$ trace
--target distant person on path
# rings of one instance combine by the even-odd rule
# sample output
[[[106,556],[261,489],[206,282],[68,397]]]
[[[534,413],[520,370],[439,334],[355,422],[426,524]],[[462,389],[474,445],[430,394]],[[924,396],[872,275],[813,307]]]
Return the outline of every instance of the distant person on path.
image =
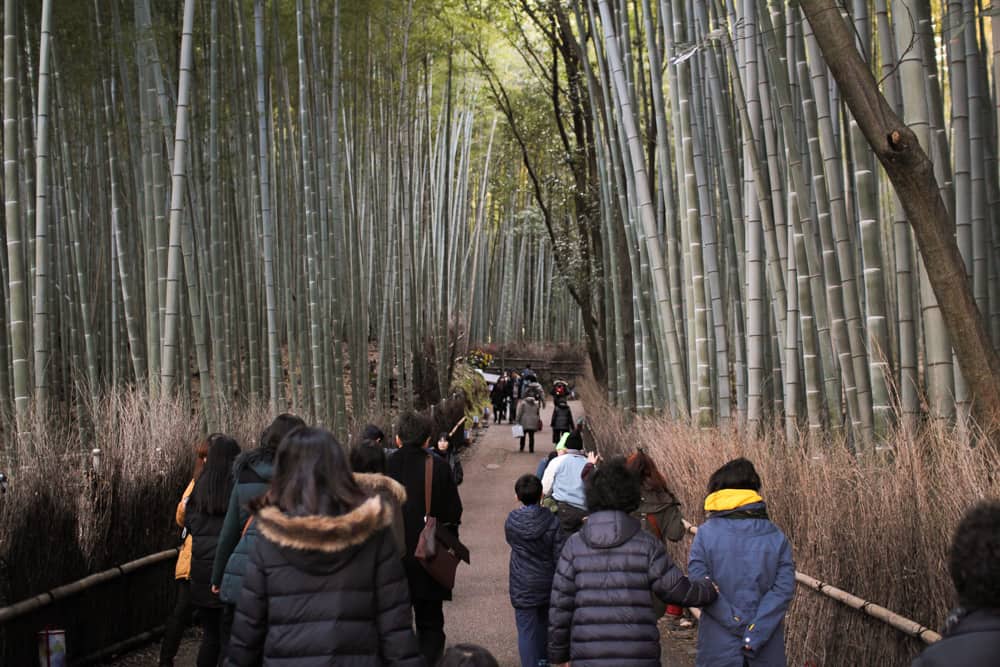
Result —
[[[367,424],[362,430],[358,438],[358,443],[374,445],[381,447],[387,457],[394,453],[395,447],[391,446],[386,440],[385,435],[381,428],[374,424]]]
[[[505,394],[506,412],[506,416],[508,423],[512,423],[515,417],[516,403],[515,395],[516,383],[513,372],[509,370],[506,374]]]
[[[185,528],[186,510],[195,483],[202,473],[208,453],[209,446],[208,439],[199,441],[195,448],[195,460],[192,478],[184,491],[175,511],[175,522],[183,530],[181,551],[179,553],[175,568],[176,595],[174,607],[167,621],[161,645],[159,663],[160,667],[172,667],[185,628],[190,621],[191,613],[190,569],[191,565],[192,538]]]
[[[515,484],[515,494],[523,506],[509,513],[505,525],[506,540],[511,548],[509,567],[509,594],[514,611],[518,634],[518,646],[522,667],[536,667],[547,664],[547,638],[549,603],[555,566],[562,544],[559,538],[559,521],[552,512],[539,505],[542,494],[541,482],[538,477],[528,474],[520,477]]]
[[[687,606],[702,606],[715,600],[717,593],[711,580],[685,577],[669,558],[661,542],[642,529],[639,521],[631,515],[641,503],[638,478],[626,468],[623,460],[616,459],[596,468],[588,478],[586,494],[592,513],[580,531],[570,537],[561,552],[553,582],[549,620],[549,660],[553,666],[571,663],[573,667],[659,667],[661,651],[657,619],[650,604],[651,591],[664,601]]]
[[[357,444],[352,448],[349,456],[351,468],[354,472],[356,480],[363,477],[384,477],[387,481],[389,478],[385,475],[387,458],[380,444],[365,441]],[[396,499],[387,497],[383,493],[383,500],[388,501],[398,500],[398,502],[391,502],[394,513],[391,529],[398,554],[402,557],[406,550],[405,533],[402,515],[402,503],[405,498]],[[383,488],[384,484],[361,481],[362,485]],[[394,483],[394,487],[399,485]]]
[[[699,529],[691,546],[688,571],[692,578],[710,577],[719,587],[718,601],[704,608],[699,626],[696,664],[700,667],[784,667],[786,663],[783,620],[795,590],[795,568],[790,544],[782,531],[769,520],[765,503],[760,496],[761,480],[752,463],[743,457],[725,464],[711,475],[704,507],[709,516]]]
[[[588,464],[588,457],[583,454],[583,441],[579,432],[571,432],[564,443],[565,451],[546,466],[542,480],[543,494],[552,497],[556,503],[562,532],[564,536],[572,534],[579,530],[588,511],[583,475],[584,469]]]
[[[550,423],[553,433],[553,444],[558,443],[564,433],[568,433],[574,429],[574,422],[572,412],[565,398],[556,398],[554,407]]]
[[[626,467],[640,479],[641,502],[633,516],[639,519],[643,528],[659,540],[666,546],[668,541],[676,542],[681,540],[686,533],[680,510],[680,504],[668,487],[665,479],[650,457],[641,448],[626,459]],[[658,617],[663,615],[668,608],[654,596],[653,605]],[[682,610],[671,606],[670,612],[671,616],[681,616]]]
[[[433,452],[436,456],[447,463],[452,474],[452,478],[456,486],[460,486],[464,478],[464,473],[461,462],[458,456],[451,448],[448,433],[441,433],[436,442]]]
[[[323,429],[306,427],[289,434],[278,449],[273,478],[267,496],[255,502],[259,537],[251,550],[232,630],[228,664],[238,667],[265,665],[317,665],[348,664],[359,667],[399,666],[416,667],[423,665],[412,630],[407,582],[389,529],[393,516],[393,502],[386,500],[384,493],[402,500],[404,491],[397,483],[383,476],[352,474],[341,447],[332,434]]]
[[[985,665],[996,665],[1000,660],[1000,501],[990,500],[981,502],[969,510],[962,519],[953,537],[949,557],[949,570],[957,595],[959,606],[949,614],[943,633],[943,639],[929,647],[912,663],[912,667],[977,667]]]
[[[493,408],[494,424],[499,424],[506,416],[507,388],[507,379],[505,375],[501,375],[497,380],[490,393],[491,404]]]
[[[213,434],[208,437],[208,454],[203,471],[195,484],[185,512],[185,526],[192,537],[191,574],[191,600],[200,617],[203,634],[197,657],[197,667],[214,667],[222,662],[222,604],[211,590],[210,577],[233,483],[231,475],[233,462],[240,453],[239,445],[231,437],[220,434]]]
[[[509,388],[508,424],[516,422],[516,411],[519,406],[519,402],[522,396],[522,384],[520,376],[516,372],[512,371],[509,375]]]
[[[305,422],[299,417],[289,414],[281,414],[261,433],[259,448],[242,453],[233,466],[233,486],[212,569],[212,590],[225,605],[222,617],[222,645],[225,652],[232,623],[234,610],[242,587],[242,577],[250,549],[257,534],[256,526],[247,522],[251,515],[249,504],[268,490],[273,472],[273,460],[281,440],[294,429],[305,426]]]
[[[387,461],[387,474],[405,487],[407,499],[403,507],[406,547],[403,563],[407,578],[420,651],[429,666],[436,664],[444,649],[446,640],[444,629],[443,602],[452,599],[452,592],[433,579],[414,556],[420,533],[425,523],[425,469],[427,457],[432,459],[432,484],[430,514],[445,526],[459,526],[462,514],[462,503],[448,464],[423,449],[430,443],[432,424],[430,419],[411,411],[402,413],[396,423],[396,442],[399,449]]]
[[[535,380],[531,380],[533,381],[527,382],[523,390],[523,395],[525,398],[532,397],[538,401],[544,410],[545,404],[545,393],[541,384]]]
[[[519,440],[519,451],[523,453],[525,445],[525,439],[527,438],[529,445],[529,452],[534,454],[534,438],[535,432],[541,430],[542,424],[540,414],[540,408],[536,399],[529,396],[520,402],[517,410],[516,421],[522,426],[524,433]]]

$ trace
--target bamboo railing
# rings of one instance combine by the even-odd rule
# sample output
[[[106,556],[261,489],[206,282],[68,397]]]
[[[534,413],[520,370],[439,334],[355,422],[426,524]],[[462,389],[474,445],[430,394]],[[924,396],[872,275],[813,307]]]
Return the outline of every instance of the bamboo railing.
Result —
[[[935,643],[941,639],[941,635],[917,622],[902,616],[886,608],[856,596],[801,572],[796,571],[795,576],[797,583],[834,600],[864,613],[908,635],[919,639],[928,644]],[[697,527],[684,519],[685,530],[692,535],[697,534]],[[696,617],[700,619],[700,610],[692,609]]]
[[[179,546],[156,553],[144,557],[104,571],[90,575],[84,578],[40,594],[0,609],[0,625],[50,604],[55,601],[67,598],[106,582],[110,581],[164,561],[176,557],[179,551]]]

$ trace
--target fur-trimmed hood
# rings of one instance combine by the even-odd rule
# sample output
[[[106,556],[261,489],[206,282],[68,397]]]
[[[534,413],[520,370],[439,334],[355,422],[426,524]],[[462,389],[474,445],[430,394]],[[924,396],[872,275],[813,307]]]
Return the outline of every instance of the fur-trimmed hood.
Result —
[[[270,541],[282,548],[331,554],[345,551],[363,543],[376,533],[392,524],[398,508],[406,500],[405,490],[400,484],[385,476],[376,474],[355,474],[355,480],[369,496],[361,505],[347,513],[337,516],[288,516],[276,507],[266,507],[258,512],[256,521],[259,532]]]

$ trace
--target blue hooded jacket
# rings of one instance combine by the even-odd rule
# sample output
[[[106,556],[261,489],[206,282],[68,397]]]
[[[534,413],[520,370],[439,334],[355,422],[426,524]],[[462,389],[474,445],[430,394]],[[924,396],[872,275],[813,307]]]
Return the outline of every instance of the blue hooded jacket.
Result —
[[[556,514],[538,504],[516,508],[508,515],[505,525],[506,539],[511,548],[509,572],[509,591],[512,607],[517,608],[548,607],[556,564],[562,544],[559,538],[559,522]]]
[[[751,667],[786,667],[783,620],[794,593],[795,570],[790,543],[780,529],[767,519],[765,505],[755,492],[727,489],[710,495],[706,501],[709,518],[698,530],[690,551],[688,573],[692,579],[711,577],[720,589],[718,600],[705,608],[699,627],[696,663],[698,667],[743,667],[745,656]]]

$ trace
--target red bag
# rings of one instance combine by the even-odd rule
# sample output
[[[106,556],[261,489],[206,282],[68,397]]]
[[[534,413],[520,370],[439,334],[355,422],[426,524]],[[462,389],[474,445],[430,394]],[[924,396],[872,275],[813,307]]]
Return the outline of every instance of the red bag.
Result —
[[[433,462],[429,454],[425,466],[425,525],[420,534],[414,555],[431,577],[439,584],[450,590],[454,588],[456,570],[460,561],[470,562],[468,549],[446,528],[438,526],[437,519],[430,515],[433,468]]]

